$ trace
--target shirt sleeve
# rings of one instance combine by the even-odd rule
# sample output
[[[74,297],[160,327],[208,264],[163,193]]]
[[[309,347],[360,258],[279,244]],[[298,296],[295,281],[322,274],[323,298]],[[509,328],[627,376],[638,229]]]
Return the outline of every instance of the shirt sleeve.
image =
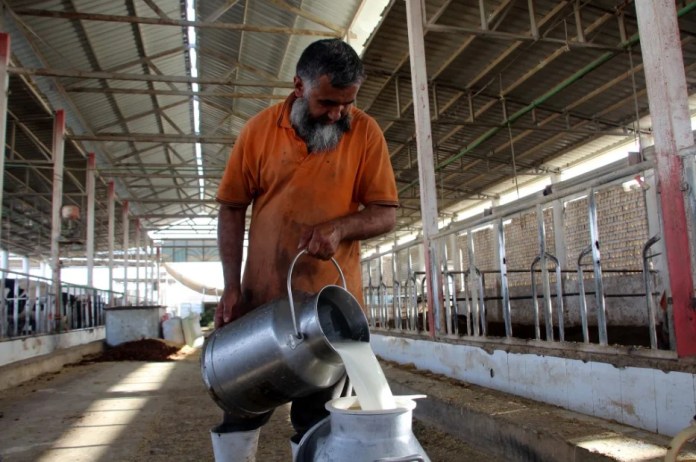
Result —
[[[399,205],[395,179],[385,138],[377,122],[370,117],[366,116],[367,122],[365,141],[366,145],[364,158],[358,179],[357,198],[362,205],[375,204],[393,206]]]
[[[230,155],[217,192],[216,201],[222,204],[235,207],[245,207],[249,205],[253,198],[253,193],[257,190],[256,181],[249,167],[252,163],[253,148],[250,142],[249,128],[245,127],[241,132],[235,143]]]

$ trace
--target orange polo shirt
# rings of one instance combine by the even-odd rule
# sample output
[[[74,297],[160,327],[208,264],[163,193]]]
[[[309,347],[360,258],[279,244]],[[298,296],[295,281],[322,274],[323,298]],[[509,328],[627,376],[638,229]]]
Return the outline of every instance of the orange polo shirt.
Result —
[[[252,212],[247,259],[242,280],[242,292],[247,310],[279,298],[287,298],[286,279],[290,263],[295,256],[303,227],[315,225],[359,211],[359,205],[376,204],[398,207],[398,198],[394,176],[384,136],[376,121],[357,108],[351,108],[351,129],[343,135],[337,147],[333,151],[309,154],[305,143],[292,128],[289,115],[294,95],[290,95],[286,101],[270,107],[249,120],[242,130],[233,148],[217,193],[217,201],[225,205],[243,207],[252,204]],[[298,260],[293,273],[293,289],[313,293],[330,284],[341,284],[338,274],[332,262],[304,256]],[[363,304],[359,241],[342,241],[334,257],[344,272],[349,291]]]

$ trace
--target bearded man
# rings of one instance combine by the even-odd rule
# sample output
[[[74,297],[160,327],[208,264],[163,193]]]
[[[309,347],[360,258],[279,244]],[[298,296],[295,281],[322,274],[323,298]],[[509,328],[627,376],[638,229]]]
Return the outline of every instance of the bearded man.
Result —
[[[224,273],[225,289],[216,312],[216,327],[220,327],[272,300],[287,297],[286,279],[291,260],[304,248],[311,257],[299,258],[293,272],[293,289],[314,294],[327,285],[340,283],[338,274],[329,260],[334,257],[344,272],[347,288],[362,305],[362,291],[359,241],[388,232],[394,227],[398,200],[394,176],[385,139],[376,121],[352,105],[365,76],[361,59],[349,45],[337,38],[313,42],[303,52],[297,64],[293,92],[284,102],[266,109],[248,121],[235,143],[217,193],[220,208],[218,220],[218,245]],[[270,417],[271,412],[251,419],[225,414],[222,424],[211,431],[217,460],[254,460],[259,429]],[[328,414],[323,405],[332,397],[333,389],[293,401],[290,418],[296,433],[292,440],[296,444],[304,433]],[[247,257],[243,277],[241,273],[246,210],[252,204]]]

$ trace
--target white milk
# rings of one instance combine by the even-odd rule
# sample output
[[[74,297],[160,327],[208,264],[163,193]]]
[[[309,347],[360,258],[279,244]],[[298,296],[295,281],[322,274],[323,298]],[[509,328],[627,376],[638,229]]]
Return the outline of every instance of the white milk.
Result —
[[[332,344],[342,359],[352,386],[353,386],[362,410],[377,410],[396,409],[396,404],[385,376],[368,342],[356,342],[338,342]]]

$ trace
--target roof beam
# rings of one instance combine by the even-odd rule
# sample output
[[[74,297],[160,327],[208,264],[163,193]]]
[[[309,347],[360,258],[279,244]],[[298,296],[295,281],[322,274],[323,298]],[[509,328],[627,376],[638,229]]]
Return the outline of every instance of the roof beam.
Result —
[[[108,128],[121,125],[123,123],[127,123],[132,122],[141,118],[157,114],[161,112],[190,102],[188,98],[187,99],[176,101],[168,105],[160,106],[155,109],[144,112],[138,113],[128,117],[123,117],[121,120],[104,125],[100,127],[95,128],[95,132],[99,132]],[[100,93],[102,91],[96,91]]]
[[[517,124],[509,126],[512,131],[522,130],[539,131],[543,132],[564,133],[587,135],[596,135],[625,137],[628,133],[623,128],[619,128],[607,130],[598,130],[586,129],[580,130],[567,127],[565,128]],[[488,123],[461,118],[448,118],[437,118],[431,121],[431,125],[436,125],[457,127],[461,126],[491,128],[507,128],[506,124],[494,123]],[[413,122],[413,119],[407,118],[399,118],[381,117],[377,116],[374,118],[380,121],[399,122]],[[601,120],[594,120],[587,118],[580,119],[605,125]],[[391,139],[392,142],[401,144],[403,142]],[[440,140],[436,140],[436,144],[440,142]]]
[[[103,70],[110,72],[114,72],[136,66],[149,63],[157,59],[177,54],[183,53],[187,50],[187,46],[179,46],[154,54],[145,56],[119,65],[111,68],[105,69]],[[66,86],[66,90],[67,88],[70,86]]]
[[[131,202],[136,202],[142,204],[193,204],[197,205],[204,204],[217,204],[217,201],[214,199],[199,199],[187,198],[183,199],[173,198],[166,198],[146,199],[134,197],[123,199],[121,200],[126,200],[130,203]]]
[[[179,218],[183,219],[188,218],[190,219],[195,218],[214,218],[218,215],[208,214],[192,213],[188,212],[184,213],[148,213],[146,212],[141,214],[136,215],[136,217],[144,219],[154,219],[175,218]]]
[[[221,16],[239,2],[239,0],[227,0],[227,2],[219,7],[204,20],[204,22],[213,22],[217,20]]]
[[[570,49],[576,48],[589,49],[594,49],[600,51],[611,51],[622,52],[627,50],[619,46],[615,46],[603,45],[590,42],[581,42],[577,40],[567,40],[550,37],[542,37],[535,38],[531,35],[510,33],[491,30],[484,30],[476,27],[454,26],[432,24],[427,26],[428,32],[451,34],[461,34],[472,35],[492,39],[526,42],[540,42],[566,46]]]
[[[183,76],[130,74],[98,71],[72,70],[49,68],[37,68],[9,67],[8,72],[12,74],[21,75],[76,78],[153,82],[161,82],[182,83],[186,84],[197,83],[201,85],[218,85],[241,86],[280,88],[293,88],[292,82],[252,80],[225,80]]]
[[[543,69],[566,51],[565,47],[559,47],[543,60],[505,88],[501,88],[499,98],[502,99]],[[521,114],[516,114],[504,121],[500,126],[491,128],[484,136],[478,138],[466,151],[470,152],[474,147],[480,144],[485,137],[489,138],[498,131],[513,123],[519,118]],[[559,5],[545,16],[537,25],[544,26],[566,6],[568,1]],[[470,115],[470,119],[475,120],[481,116],[496,104],[500,100],[491,100],[482,107],[477,109],[476,113]],[[608,14],[599,18],[586,28],[584,32],[588,33],[597,29],[613,16]],[[606,52],[594,61],[597,67],[607,60],[609,56],[614,57],[619,53],[615,50],[610,52]],[[442,143],[453,136],[463,128],[463,126],[455,126],[451,131],[437,140],[438,143]],[[439,111],[443,112],[459,99],[465,96],[466,92],[461,92],[452,98],[448,104]],[[451,157],[436,167],[436,172],[455,160],[463,154],[451,156]],[[408,142],[390,153],[392,158],[406,146]],[[544,103],[545,99],[541,97],[534,101],[534,108]],[[522,42],[515,42],[508,50],[516,50]],[[467,89],[472,89],[472,81],[466,84]],[[410,187],[416,186],[417,182],[411,182]],[[481,74],[473,79],[481,79]],[[401,194],[407,187],[399,190]],[[502,55],[508,56],[507,50]],[[411,139],[416,138],[414,133]],[[566,78],[566,84],[570,80]],[[555,88],[561,88],[560,84]],[[524,131],[529,134],[532,131]],[[411,99],[409,106],[413,103]],[[530,105],[528,110],[532,110]]]
[[[111,178],[121,177],[130,179],[141,178],[164,179],[219,179],[222,174],[195,174],[179,173],[175,172],[169,173],[133,172],[116,172],[108,170],[104,171],[99,171],[100,176]]]
[[[222,92],[208,91],[200,91],[196,92],[189,90],[151,90],[139,89],[109,88],[105,89],[84,87],[68,87],[67,91],[73,93],[119,94],[140,95],[177,96],[195,96],[201,98],[210,98],[215,97],[241,99],[277,100],[286,99],[288,95],[283,95],[256,93]]]
[[[94,21],[115,22],[135,24],[147,24],[161,26],[171,26],[183,28],[191,27],[203,29],[211,29],[281,34],[288,35],[297,35],[340,38],[342,34],[335,31],[324,31],[308,29],[298,29],[282,27],[262,26],[243,24],[215,22],[208,22],[181,20],[178,19],[112,15],[35,9],[18,9],[14,11],[16,15],[54,18],[83,21],[87,20]]]
[[[101,133],[103,134],[85,135],[69,135],[67,138],[78,141],[124,142],[168,143],[191,143],[214,144],[232,144],[236,141],[236,137],[222,136],[206,136],[179,134],[155,134],[133,133]]]
[[[270,0],[270,2],[280,8],[295,14],[301,17],[332,30],[340,37],[345,36],[345,30],[339,26],[318,16],[301,9],[288,4],[288,2],[284,0]]]
[[[170,19],[163,10],[162,10],[157,6],[153,0],[143,0],[160,18],[166,20]]]

